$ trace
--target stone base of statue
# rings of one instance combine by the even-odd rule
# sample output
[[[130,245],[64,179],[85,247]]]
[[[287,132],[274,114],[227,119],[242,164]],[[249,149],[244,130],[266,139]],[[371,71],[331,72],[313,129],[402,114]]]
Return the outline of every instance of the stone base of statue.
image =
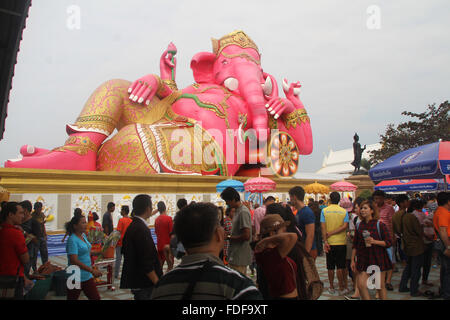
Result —
[[[367,171],[363,169],[359,169],[359,170],[353,172],[352,175],[352,176],[363,175],[368,175],[368,171]]]

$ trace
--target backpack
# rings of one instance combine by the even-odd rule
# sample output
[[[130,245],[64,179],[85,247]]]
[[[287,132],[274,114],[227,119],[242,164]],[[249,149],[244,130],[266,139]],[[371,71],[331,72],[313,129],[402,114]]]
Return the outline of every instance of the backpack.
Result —
[[[311,256],[307,251],[304,246],[299,240],[295,247],[298,258],[296,262],[301,265],[297,265],[300,275],[298,281],[297,280],[299,298],[307,300],[317,300],[321,295],[323,291],[324,285],[320,278],[319,274],[316,267],[314,259]]]

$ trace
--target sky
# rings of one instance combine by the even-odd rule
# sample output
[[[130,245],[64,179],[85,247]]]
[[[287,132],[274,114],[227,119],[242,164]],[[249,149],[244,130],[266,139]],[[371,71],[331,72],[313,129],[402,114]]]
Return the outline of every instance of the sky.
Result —
[[[409,119],[401,115],[401,111],[423,112],[430,103],[439,104],[449,99],[450,91],[450,5],[448,0],[410,1],[352,0],[347,1],[325,0],[312,1],[286,0],[271,1],[239,0],[216,1],[192,0],[187,1],[119,0],[42,0],[33,2],[23,35],[12,85],[4,138],[0,143],[0,162],[17,157],[21,146],[27,144],[50,149],[63,145],[66,139],[65,125],[74,122],[92,91],[107,79],[120,78],[132,81],[151,73],[159,74],[159,58],[171,40],[178,49],[177,80],[178,88],[184,88],[194,82],[189,62],[196,52],[212,51],[211,38],[219,38],[235,30],[243,30],[257,45],[262,55],[262,68],[277,79],[282,97],[281,82],[284,77],[291,82],[301,81],[302,86],[300,96],[311,120],[314,146],[312,154],[300,157],[300,172],[314,172],[321,168],[323,158],[330,148],[340,150],[352,147],[354,132],[358,133],[362,145],[377,143],[388,123],[397,124]]]

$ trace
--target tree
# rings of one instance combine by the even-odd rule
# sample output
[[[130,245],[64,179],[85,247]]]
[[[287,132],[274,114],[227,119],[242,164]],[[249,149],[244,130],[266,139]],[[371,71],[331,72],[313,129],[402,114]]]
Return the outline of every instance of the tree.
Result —
[[[369,171],[371,169],[371,165],[370,161],[365,158],[364,157],[361,161],[360,166],[361,164],[361,168],[366,169],[364,170]]]
[[[440,138],[444,141],[450,141],[450,135],[449,116],[450,106],[449,101],[445,101],[436,108],[436,104],[429,105],[426,111],[422,113],[416,113],[404,111],[401,114],[417,119],[401,123],[396,127],[392,123],[387,125],[387,128],[384,134],[380,135],[382,148],[369,152],[370,156],[370,163],[375,164],[379,163],[396,154],[405,150],[427,144],[437,142]]]
[[[372,197],[372,191],[365,189],[357,196],[365,200],[370,199],[368,198]]]

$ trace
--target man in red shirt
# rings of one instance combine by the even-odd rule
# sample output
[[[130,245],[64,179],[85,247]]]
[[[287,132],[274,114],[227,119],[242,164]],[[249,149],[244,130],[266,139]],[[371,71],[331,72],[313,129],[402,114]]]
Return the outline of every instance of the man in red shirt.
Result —
[[[171,253],[170,246],[170,235],[172,231],[173,227],[173,219],[167,215],[166,211],[166,207],[164,202],[160,201],[157,205],[157,209],[160,214],[155,221],[155,231],[157,238],[157,247],[159,259],[161,264],[162,269],[165,261],[166,261],[168,265],[168,271],[172,270],[174,262],[174,259]]]
[[[395,245],[396,242],[394,237],[392,219],[395,213],[394,208],[390,205],[386,203],[386,196],[384,191],[380,190],[376,190],[372,195],[373,199],[377,206],[379,210],[380,221],[385,224],[388,230],[393,244]],[[393,291],[393,287],[391,283],[393,271],[395,268],[395,253],[392,256],[392,269],[386,272],[386,281],[385,286],[388,291]],[[396,252],[394,247],[392,252]]]
[[[0,221],[3,222],[0,226],[0,275],[13,276],[19,276],[19,281],[15,289],[15,300],[23,300],[24,276],[24,265],[29,264],[29,256],[23,231],[18,227],[22,224],[24,217],[24,209],[16,202],[9,202],[2,206],[1,217]]]
[[[117,227],[117,231],[121,232],[121,237],[116,246],[116,255],[115,269],[114,271],[116,280],[117,279],[119,279],[119,272],[121,264],[122,258],[122,253],[121,251],[123,238],[127,229],[133,220],[128,216],[129,212],[129,206],[125,205],[121,207],[121,213],[122,217],[119,221]]]

